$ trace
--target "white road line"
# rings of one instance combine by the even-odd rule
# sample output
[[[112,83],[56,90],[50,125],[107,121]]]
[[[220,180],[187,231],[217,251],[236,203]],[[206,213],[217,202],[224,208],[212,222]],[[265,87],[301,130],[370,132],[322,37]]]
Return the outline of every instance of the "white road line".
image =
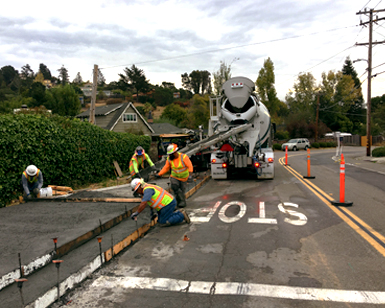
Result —
[[[257,284],[251,283],[225,282],[216,282],[218,283],[199,281],[191,281],[163,278],[135,277],[117,277],[101,276],[92,283],[92,288],[104,288],[111,289],[119,287],[130,289],[140,289],[177,292],[218,295],[232,295],[262,297],[279,298],[286,299],[337,302],[352,303],[377,304],[385,304],[385,292],[373,291],[342,290],[330,289],[310,288],[287,286]]]
[[[260,212],[260,218],[265,218],[265,204],[264,202],[260,202],[259,204]]]

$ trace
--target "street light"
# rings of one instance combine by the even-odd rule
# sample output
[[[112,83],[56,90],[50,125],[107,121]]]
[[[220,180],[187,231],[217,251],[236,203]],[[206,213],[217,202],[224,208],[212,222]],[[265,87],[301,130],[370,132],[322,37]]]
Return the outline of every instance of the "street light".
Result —
[[[366,61],[368,65],[367,72],[368,70],[368,76],[367,81],[368,79],[367,99],[367,147],[367,151],[366,156],[371,156],[371,132],[370,134],[371,128],[371,77],[372,79],[371,72],[371,54],[369,54],[369,60],[365,59],[358,59],[353,61],[353,63],[361,61]]]

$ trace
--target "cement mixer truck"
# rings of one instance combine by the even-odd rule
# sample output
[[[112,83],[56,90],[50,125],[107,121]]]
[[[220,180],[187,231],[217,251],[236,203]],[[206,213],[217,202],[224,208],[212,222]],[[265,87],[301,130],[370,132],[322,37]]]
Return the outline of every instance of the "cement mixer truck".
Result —
[[[224,83],[222,87],[222,95],[217,97],[210,98],[210,114],[208,138],[189,145],[179,151],[190,156],[199,153],[210,152],[211,175],[213,179],[226,179],[235,174],[241,175],[245,172],[253,174],[260,179],[274,179],[274,154],[271,145],[271,121],[269,112],[264,104],[260,102],[255,92],[255,86],[253,81],[245,77],[233,77]]]

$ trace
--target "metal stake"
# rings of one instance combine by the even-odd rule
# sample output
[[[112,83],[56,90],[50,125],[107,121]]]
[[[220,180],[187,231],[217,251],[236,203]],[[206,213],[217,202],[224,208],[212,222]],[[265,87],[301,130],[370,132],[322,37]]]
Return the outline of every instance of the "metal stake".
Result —
[[[102,248],[101,244],[102,240],[103,237],[97,237],[97,238],[99,245],[100,256],[101,266],[103,263],[102,252]]]
[[[21,255],[22,254],[18,253],[19,265],[20,275],[21,279],[24,275],[22,266],[21,261]]]
[[[57,269],[57,302],[59,302],[60,296],[60,264],[64,261],[62,260],[53,260],[53,262],[55,265]]]
[[[23,278],[19,279],[15,279],[16,283],[17,281],[17,286],[18,286],[21,299],[21,307],[23,308],[24,306],[24,302],[22,290],[23,283],[27,281],[27,279],[26,278]]]

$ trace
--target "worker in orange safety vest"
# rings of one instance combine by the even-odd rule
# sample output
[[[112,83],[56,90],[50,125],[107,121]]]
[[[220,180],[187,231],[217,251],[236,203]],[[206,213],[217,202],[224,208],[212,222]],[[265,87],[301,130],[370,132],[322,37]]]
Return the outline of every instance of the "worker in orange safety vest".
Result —
[[[161,170],[156,176],[160,177],[171,169],[171,173],[170,178],[171,188],[173,192],[176,197],[178,207],[186,207],[186,202],[185,193],[188,179],[192,176],[189,174],[193,172],[193,166],[188,156],[185,154],[178,152],[178,148],[176,144],[170,144],[167,148],[167,153],[168,157],[164,166]]]
[[[133,192],[142,195],[142,200],[139,206],[137,211],[131,214],[131,219],[136,220],[138,215],[145,209],[146,205],[149,205],[151,208],[151,219],[155,218],[154,217],[154,211],[158,217],[158,223],[163,227],[174,225],[180,223],[184,221],[190,225],[190,219],[186,212],[182,208],[182,210],[175,211],[176,206],[176,202],[173,196],[164,189],[156,185],[145,183],[143,179],[135,179],[131,181],[131,185]]]

